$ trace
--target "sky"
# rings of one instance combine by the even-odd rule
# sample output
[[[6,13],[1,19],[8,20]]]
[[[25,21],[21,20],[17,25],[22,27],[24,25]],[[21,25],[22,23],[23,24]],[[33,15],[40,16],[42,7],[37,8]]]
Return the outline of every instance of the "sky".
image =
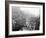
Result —
[[[39,16],[39,13],[40,9],[38,8],[25,8],[21,7],[20,9],[22,12],[23,10],[25,14],[32,15],[30,14],[37,16]]]

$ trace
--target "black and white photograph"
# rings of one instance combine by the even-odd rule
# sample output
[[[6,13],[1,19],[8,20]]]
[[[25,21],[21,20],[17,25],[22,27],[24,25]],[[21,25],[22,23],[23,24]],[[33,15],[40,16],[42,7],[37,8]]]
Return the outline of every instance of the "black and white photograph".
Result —
[[[12,6],[12,31],[22,31],[26,30],[24,31],[28,30],[26,31],[36,30],[40,30],[40,11],[39,13],[40,9],[41,8],[29,7],[22,7]]]
[[[19,3],[12,3],[14,4],[10,3],[8,7],[10,8],[8,8],[9,12],[8,10],[9,14],[8,18],[9,16],[8,20],[9,18],[8,25],[9,34],[7,35],[18,35],[31,34],[36,34],[36,35],[41,33],[42,34],[43,34],[44,26],[42,25],[44,25],[43,21],[44,23],[43,19],[44,21],[43,16],[43,11],[44,13],[43,8],[43,4],[41,3],[37,3],[39,4],[35,3],[36,4],[33,3],[29,4],[28,1],[26,5],[26,3],[21,3],[23,2]]]

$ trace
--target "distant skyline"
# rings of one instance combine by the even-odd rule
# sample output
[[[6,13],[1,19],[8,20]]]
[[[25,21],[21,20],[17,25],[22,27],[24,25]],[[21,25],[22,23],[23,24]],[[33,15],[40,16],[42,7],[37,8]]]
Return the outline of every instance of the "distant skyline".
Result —
[[[40,14],[39,13],[40,9],[39,8],[35,8],[23,7],[18,7],[12,6],[12,13],[14,16],[17,12],[20,13],[20,11],[24,14],[28,16],[34,16],[39,17]]]

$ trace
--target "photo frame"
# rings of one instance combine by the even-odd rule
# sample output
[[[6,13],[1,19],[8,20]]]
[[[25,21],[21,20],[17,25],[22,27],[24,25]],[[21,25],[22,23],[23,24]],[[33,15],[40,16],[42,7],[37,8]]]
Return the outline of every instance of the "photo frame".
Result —
[[[5,36],[8,37],[16,37],[29,36],[36,36],[45,35],[45,3],[37,2],[31,2],[17,1],[5,1]]]

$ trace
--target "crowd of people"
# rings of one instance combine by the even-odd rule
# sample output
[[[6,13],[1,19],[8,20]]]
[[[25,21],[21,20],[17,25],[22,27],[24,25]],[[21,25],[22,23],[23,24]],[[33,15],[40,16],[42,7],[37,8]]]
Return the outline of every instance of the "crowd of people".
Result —
[[[31,17],[29,21],[25,21],[27,20],[25,19],[13,20],[12,26],[14,27],[12,27],[13,29],[11,30],[16,31],[23,30],[21,31],[26,30],[39,30],[40,22],[40,16],[39,18],[33,17]]]

